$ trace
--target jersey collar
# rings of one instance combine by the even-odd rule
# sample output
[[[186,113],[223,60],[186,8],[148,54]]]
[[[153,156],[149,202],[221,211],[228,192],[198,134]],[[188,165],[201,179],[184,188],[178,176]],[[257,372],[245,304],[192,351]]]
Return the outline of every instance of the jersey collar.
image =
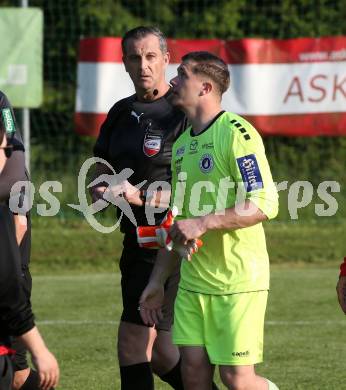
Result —
[[[192,137],[196,137],[207,131],[215,122],[225,111],[224,109],[217,114],[209,124],[207,127],[197,134],[195,134],[194,135],[193,130],[191,126],[190,132],[190,136]]]

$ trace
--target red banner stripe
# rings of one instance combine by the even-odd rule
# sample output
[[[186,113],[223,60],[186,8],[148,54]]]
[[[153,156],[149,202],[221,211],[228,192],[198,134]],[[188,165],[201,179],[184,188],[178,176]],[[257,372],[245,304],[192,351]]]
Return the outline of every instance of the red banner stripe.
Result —
[[[263,135],[267,135],[290,136],[294,137],[299,136],[346,136],[346,113],[318,113],[316,114],[279,115],[263,116],[243,116]]]
[[[79,62],[122,62],[121,38],[106,37],[104,38],[85,38],[80,41],[79,52]]]
[[[227,64],[262,64],[285,63],[305,63],[339,61],[346,61],[346,36],[339,36],[337,37],[309,38],[301,38],[281,40],[263,39],[254,38],[225,41],[215,39],[203,40],[177,39],[168,39],[168,46],[171,56],[170,63],[180,63],[182,56],[189,52],[205,50],[215,54],[222,58]],[[107,37],[103,38],[84,38],[80,42],[79,62],[122,62],[121,38],[117,37]]]
[[[106,113],[75,113],[74,117],[75,129],[76,132],[81,135],[86,135],[96,137],[98,136],[100,128],[102,124],[105,120],[107,115]]]

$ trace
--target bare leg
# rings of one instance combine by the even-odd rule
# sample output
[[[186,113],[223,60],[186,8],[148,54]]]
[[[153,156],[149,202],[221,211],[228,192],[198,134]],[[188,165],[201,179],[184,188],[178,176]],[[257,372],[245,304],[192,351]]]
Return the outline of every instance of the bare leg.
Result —
[[[183,347],[180,347],[180,351],[182,359],[182,373],[184,386],[186,390],[211,390],[212,386],[212,382],[214,369],[213,365],[210,363],[208,355],[204,347],[194,346],[187,346]]]
[[[120,366],[126,366],[151,361],[153,345],[157,334],[156,329],[127,322],[122,321],[120,324],[118,334],[118,357]]]
[[[175,367],[179,360],[180,356],[178,347],[172,344],[172,337],[171,332],[159,330],[157,334],[152,353],[152,364],[153,370],[157,375],[161,376],[165,374]]]
[[[249,365],[245,366],[219,366],[220,376],[222,381],[228,389],[233,390],[268,390],[268,381],[264,378],[256,375],[255,370],[253,365]]]

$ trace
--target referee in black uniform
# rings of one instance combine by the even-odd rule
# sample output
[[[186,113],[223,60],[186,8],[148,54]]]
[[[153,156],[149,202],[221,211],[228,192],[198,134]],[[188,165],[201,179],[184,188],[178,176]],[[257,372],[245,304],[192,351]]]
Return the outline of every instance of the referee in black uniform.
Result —
[[[151,27],[138,27],[126,33],[122,41],[123,59],[125,68],[132,80],[136,93],[129,97],[119,101],[112,107],[102,127],[94,149],[94,155],[103,158],[111,164],[118,174],[125,168],[131,168],[134,172],[125,184],[123,194],[130,204],[138,225],[148,225],[145,214],[145,203],[155,204],[156,200],[144,191],[139,191],[133,186],[147,179],[144,189],[157,180],[170,181],[171,175],[170,168],[172,143],[185,130],[186,122],[183,113],[172,107],[168,100],[171,93],[170,87],[165,80],[165,71],[169,61],[166,41],[161,31]],[[154,388],[152,371],[175,389],[183,389],[180,371],[179,350],[172,344],[170,331],[173,317],[173,304],[176,293],[179,274],[172,275],[167,285],[168,292],[164,319],[155,329],[145,326],[138,311],[139,298],[150,276],[157,251],[139,248],[137,243],[135,226],[124,216],[121,222],[121,230],[124,234],[123,250],[120,262],[123,309],[118,336],[118,354],[120,369],[122,390],[131,390],[135,389],[150,390]],[[100,186],[92,188],[94,200],[101,197],[105,188]],[[104,165],[98,163],[96,176],[108,172]],[[156,223],[160,223],[164,216],[156,214]],[[166,197],[167,207],[170,194],[161,193],[161,198]]]
[[[46,390],[57,384],[59,377],[59,369],[55,358],[49,351],[45,345],[35,325],[30,303],[26,295],[25,288],[23,282],[21,257],[16,235],[14,216],[5,201],[0,197],[0,318],[0,390],[12,390],[13,371],[10,356],[15,352],[11,350],[11,337],[15,337],[20,340],[31,353],[35,365],[39,372],[39,388]],[[7,140],[4,123],[4,116],[0,117],[0,188],[4,189],[3,181],[8,177],[3,175],[7,167],[6,161],[10,161],[16,150],[20,150],[22,146],[16,139],[12,139],[10,145]]]

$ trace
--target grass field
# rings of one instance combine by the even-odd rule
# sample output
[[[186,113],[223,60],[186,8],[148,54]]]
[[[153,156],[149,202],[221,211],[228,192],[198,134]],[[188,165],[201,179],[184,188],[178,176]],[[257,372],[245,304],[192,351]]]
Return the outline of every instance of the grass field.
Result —
[[[265,339],[265,363],[258,366],[258,372],[270,378],[279,385],[281,390],[346,390],[345,374],[346,338],[346,319],[339,309],[335,298],[335,282],[338,270],[325,268],[272,266],[272,285],[266,320]],[[39,326],[46,338],[49,345],[56,354],[60,362],[62,374],[60,388],[64,390],[103,390],[120,389],[119,378],[115,349],[118,320],[121,309],[121,302],[119,286],[119,273],[52,276],[44,275],[34,277],[33,303]],[[157,381],[156,389],[163,390],[169,388]]]
[[[82,220],[64,220],[41,218],[33,220],[32,270],[34,277],[33,304],[38,323],[49,345],[58,356],[62,372],[60,388],[64,390],[109,390],[120,389],[116,355],[116,334],[121,309],[120,282],[117,261],[120,255],[122,238],[118,231],[110,235],[104,235],[96,232]],[[346,343],[346,319],[339,308],[336,300],[335,287],[339,264],[346,251],[344,236],[346,229],[346,222],[328,221],[322,223],[271,222],[265,225],[269,252],[272,264],[272,285],[266,318],[265,345],[265,362],[258,366],[258,372],[278,383],[281,390],[346,390],[345,371]],[[169,388],[158,381],[155,389],[162,390]]]

